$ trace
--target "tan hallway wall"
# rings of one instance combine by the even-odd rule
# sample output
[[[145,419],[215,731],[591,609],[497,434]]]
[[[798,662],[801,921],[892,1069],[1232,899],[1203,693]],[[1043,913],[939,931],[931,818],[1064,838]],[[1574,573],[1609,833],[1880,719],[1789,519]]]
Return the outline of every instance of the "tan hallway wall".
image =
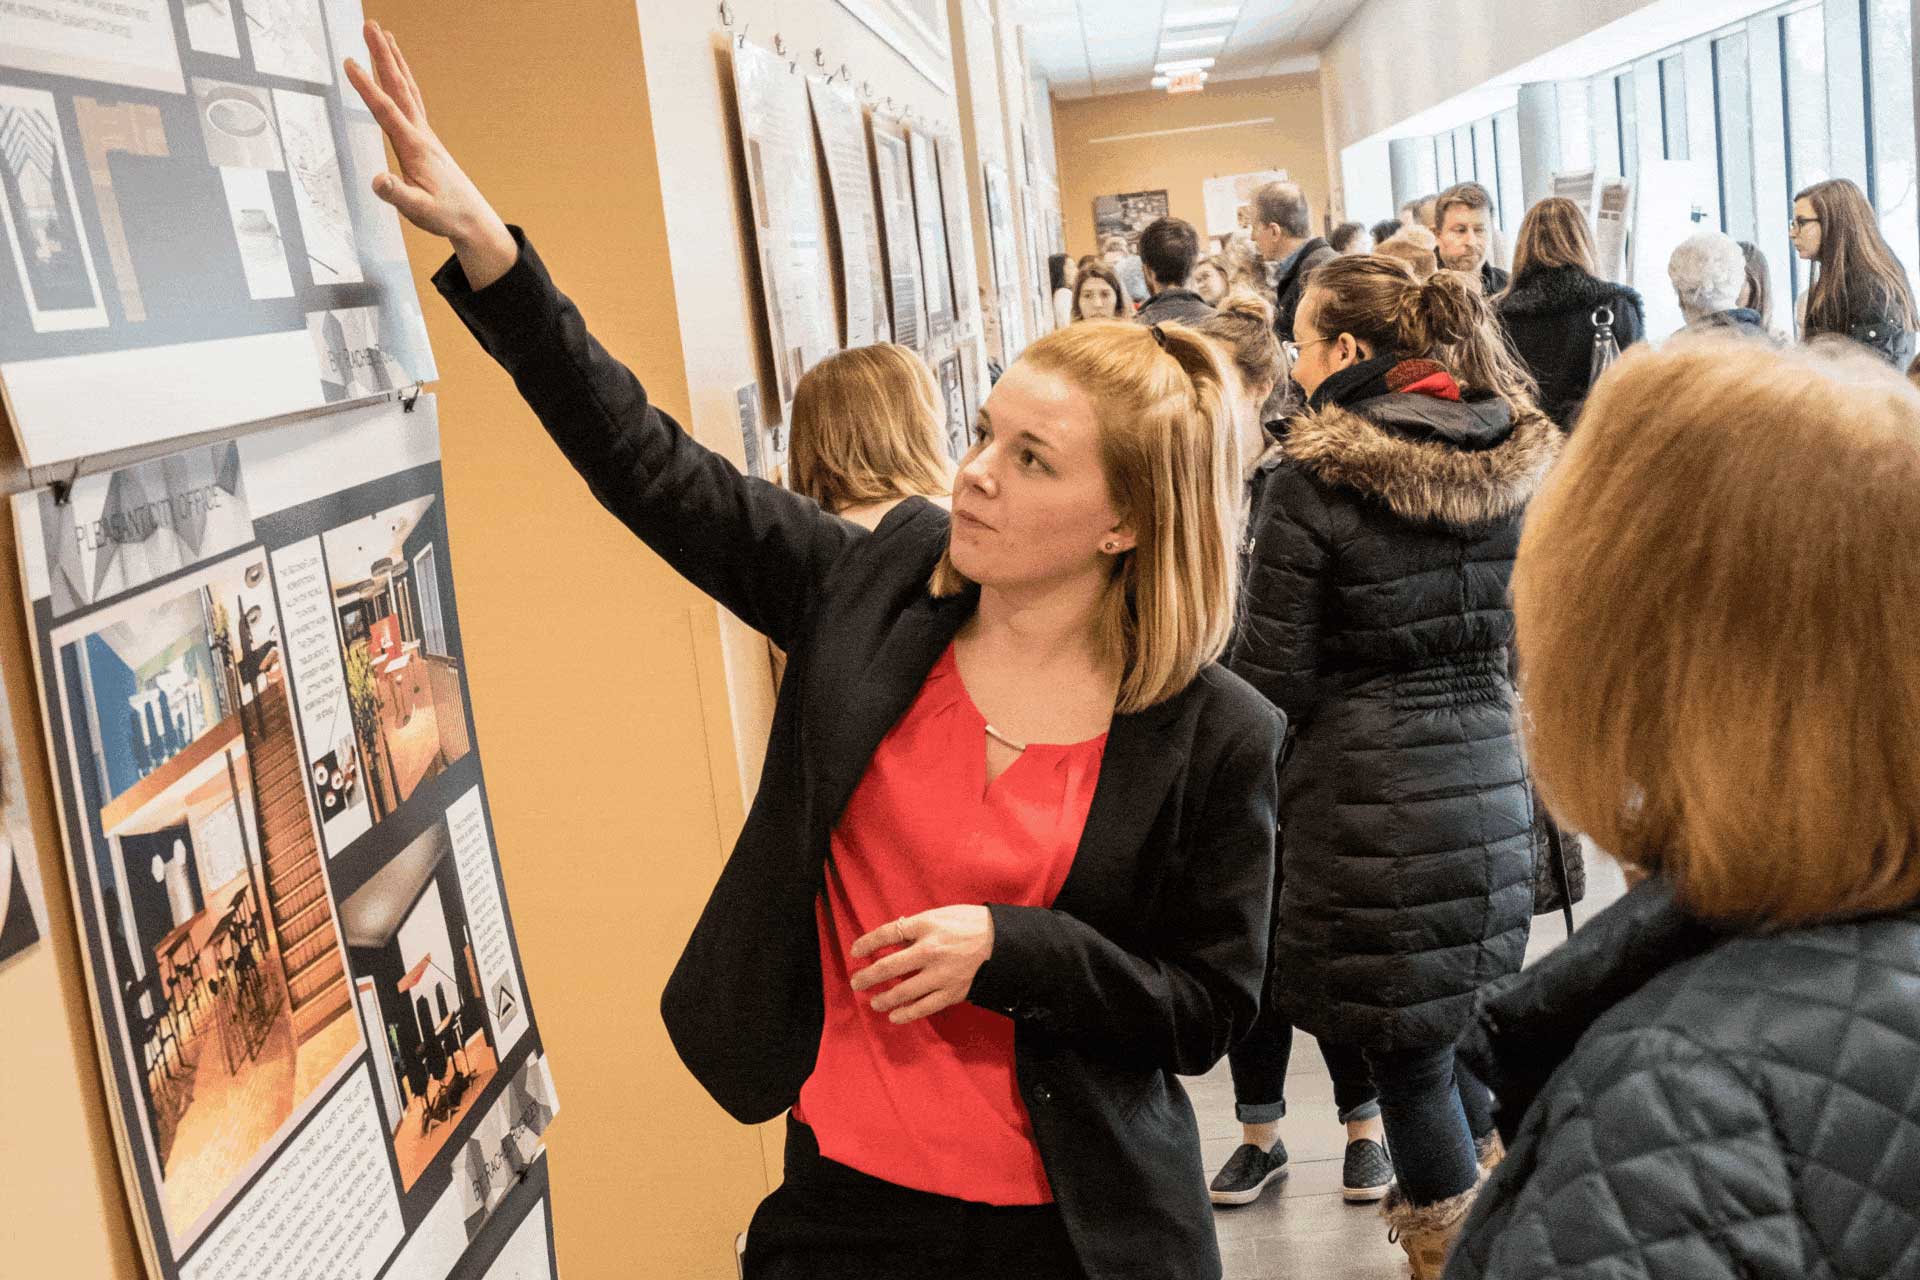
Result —
[[[1170,95],[1158,91],[1054,101],[1054,117],[1068,252],[1076,257],[1096,251],[1092,204],[1098,196],[1165,188],[1168,192],[1171,213],[1190,222],[1205,235],[1203,184],[1207,178],[1270,168],[1284,169],[1302,185],[1315,212],[1314,227],[1317,234],[1329,191],[1319,76],[1304,74],[1210,85],[1201,93]],[[1103,142],[1099,139],[1145,132],[1157,135]]]

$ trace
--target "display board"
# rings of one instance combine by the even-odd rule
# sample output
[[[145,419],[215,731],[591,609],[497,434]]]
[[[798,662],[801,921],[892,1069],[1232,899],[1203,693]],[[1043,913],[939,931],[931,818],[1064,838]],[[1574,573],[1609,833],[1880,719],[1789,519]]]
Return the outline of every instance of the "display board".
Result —
[[[1102,243],[1110,236],[1118,235],[1125,238],[1130,251],[1137,248],[1140,233],[1155,220],[1170,215],[1168,192],[1163,189],[1097,197],[1094,202],[1094,225],[1096,244]]]
[[[907,146],[901,125],[876,115],[870,117],[876,187],[884,234],[891,300],[891,323],[894,341],[923,352],[927,344],[928,315]]]
[[[1212,177],[1203,181],[1203,196],[1206,224],[1205,234],[1209,237],[1229,236],[1251,228],[1251,218],[1247,212],[1254,194],[1261,187],[1271,182],[1287,181],[1288,175],[1284,168]]]
[[[1014,214],[1006,171],[998,163],[989,161],[984,166],[984,182],[996,308],[1000,330],[1004,364],[1008,367],[1026,345]]]
[[[933,137],[916,129],[907,136],[916,227],[922,265],[928,321],[931,337],[943,337],[952,329],[956,316],[953,282],[948,249],[947,228],[935,159]]]
[[[337,71],[346,56],[366,61],[357,0],[37,0],[0,6],[0,209],[6,244],[0,265],[0,387],[25,461],[33,466],[382,395],[436,376],[396,214],[369,189],[372,176],[388,167],[381,132]]]
[[[892,331],[886,312],[887,286],[879,223],[876,211],[874,178],[861,104],[851,91],[814,78],[807,85],[826,164],[840,254],[845,309],[841,344],[849,348],[889,340]]]
[[[224,441],[14,496],[13,515],[81,952],[125,1181],[150,1273],[159,1280],[274,1280],[295,1273],[349,1280],[482,1275],[469,1247],[534,1165],[557,1106],[505,904],[470,706],[441,483],[435,400],[425,396]]]
[[[952,271],[957,329],[964,338],[977,335],[980,324],[980,287],[971,229],[973,225],[966,186],[966,172],[960,143],[954,137],[942,136],[934,144],[948,239],[948,258]]]
[[[24,789],[10,708],[4,686],[0,686],[0,967],[47,935],[48,923],[39,865],[39,855],[26,809]]]
[[[944,428],[945,443],[950,457],[957,463],[965,455],[971,444],[973,418],[969,416],[964,386],[964,377],[961,355],[957,350],[943,360],[936,371],[945,413]]]
[[[778,406],[783,421],[801,375],[835,348],[836,325],[827,248],[821,218],[821,198],[805,79],[791,72],[788,61],[756,45],[741,43],[734,50],[733,63],[755,243],[771,341],[776,396],[762,399]]]

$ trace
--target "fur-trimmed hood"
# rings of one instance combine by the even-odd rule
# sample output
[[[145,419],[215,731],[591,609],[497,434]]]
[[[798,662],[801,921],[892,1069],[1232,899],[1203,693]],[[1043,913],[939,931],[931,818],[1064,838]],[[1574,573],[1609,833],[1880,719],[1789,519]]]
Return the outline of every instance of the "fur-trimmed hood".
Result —
[[[1468,528],[1511,516],[1529,502],[1561,448],[1562,432],[1544,415],[1533,409],[1515,419],[1506,403],[1496,398],[1467,402],[1449,401],[1412,393],[1374,397],[1349,407],[1328,404],[1294,419],[1283,443],[1284,456],[1328,485],[1355,490],[1384,502],[1401,518]]]
[[[1587,312],[1600,305],[1614,305],[1623,299],[1630,301],[1643,316],[1646,310],[1641,295],[1631,287],[1598,279],[1575,267],[1558,267],[1533,270],[1514,278],[1508,291],[1493,301],[1501,315],[1533,315],[1580,311]]]

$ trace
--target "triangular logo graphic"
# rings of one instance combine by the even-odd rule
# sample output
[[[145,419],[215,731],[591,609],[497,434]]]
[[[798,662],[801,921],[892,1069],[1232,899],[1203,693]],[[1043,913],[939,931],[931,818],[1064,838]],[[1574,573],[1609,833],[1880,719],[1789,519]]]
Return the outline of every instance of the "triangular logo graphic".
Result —
[[[494,1012],[497,1021],[503,1024],[510,1022],[517,1010],[517,1001],[506,982],[502,982],[496,989],[494,1005]]]

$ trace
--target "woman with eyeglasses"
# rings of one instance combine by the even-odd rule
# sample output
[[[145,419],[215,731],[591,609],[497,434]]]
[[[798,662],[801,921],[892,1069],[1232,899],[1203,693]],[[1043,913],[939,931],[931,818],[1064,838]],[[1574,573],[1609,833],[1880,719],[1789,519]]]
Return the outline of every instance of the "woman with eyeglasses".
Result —
[[[1562,435],[1535,405],[1531,380],[1507,347],[1490,304],[1470,277],[1442,270],[1423,285],[1397,260],[1372,256],[1340,258],[1316,270],[1294,321],[1292,375],[1310,400],[1289,425],[1254,518],[1246,619],[1230,665],[1287,714],[1294,742],[1281,776],[1281,861],[1274,991],[1285,1019],[1321,1039],[1357,1046],[1370,1068],[1398,1181],[1384,1208],[1418,1280],[1438,1277],[1483,1169],[1500,1158],[1487,1090],[1455,1069],[1453,1046],[1482,987],[1521,968],[1532,914],[1531,802],[1514,719],[1508,579],[1526,505],[1558,451]]]
[[[1901,369],[1914,354],[1916,329],[1920,329],[1912,288],[1901,263],[1881,234],[1873,208],[1859,188],[1847,179],[1833,179],[1812,185],[1796,195],[1790,229],[1796,254],[1817,267],[1812,283],[1796,307],[1802,341],[1831,336],[1849,339],[1874,350]]]

